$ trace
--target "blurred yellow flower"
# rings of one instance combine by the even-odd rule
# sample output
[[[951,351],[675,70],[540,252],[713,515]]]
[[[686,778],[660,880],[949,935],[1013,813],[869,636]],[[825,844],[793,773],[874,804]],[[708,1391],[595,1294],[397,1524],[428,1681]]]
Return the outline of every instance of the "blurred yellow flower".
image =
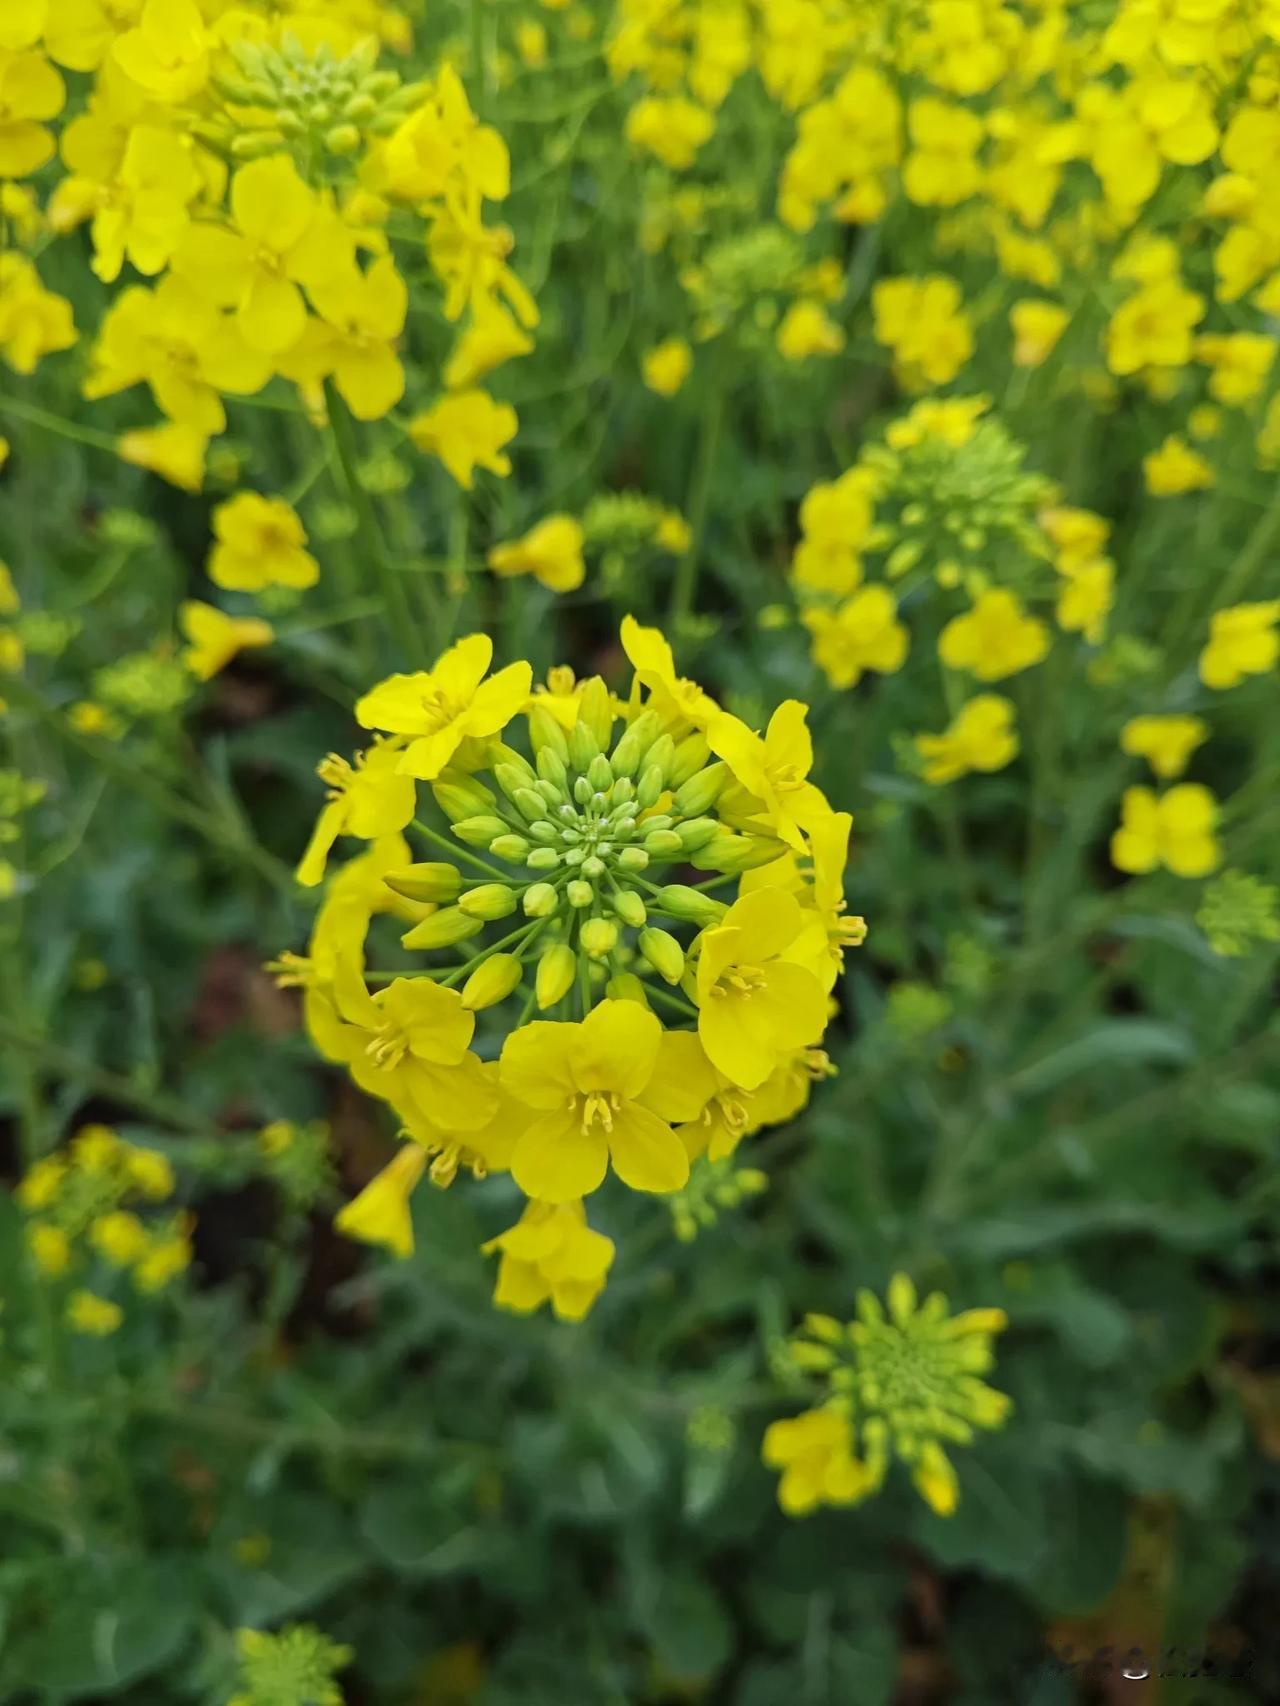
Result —
[[[182,661],[199,679],[208,680],[225,668],[242,649],[266,646],[273,642],[274,632],[270,624],[259,617],[235,618],[209,604],[188,600],[179,607],[178,622],[189,643],[182,653]]]
[[[407,431],[417,449],[437,456],[462,488],[471,490],[476,466],[482,467],[503,478],[511,472],[511,461],[503,450],[519,429],[516,411],[508,404],[497,402],[484,391],[472,389],[447,396],[413,419]]]
[[[1147,492],[1157,496],[1178,495],[1211,487],[1215,477],[1212,465],[1176,434],[1170,434],[1158,448],[1143,457],[1142,464]]]
[[[319,564],[305,548],[308,536],[294,509],[282,498],[269,498],[253,492],[242,492],[216,507],[212,518],[216,540],[206,565],[210,579],[225,590],[259,591],[271,584],[301,589],[314,585],[319,577]]]
[[[1280,599],[1234,606],[1214,613],[1210,620],[1209,639],[1199,658],[1199,677],[1208,688],[1222,690],[1236,686],[1248,675],[1267,673],[1280,657],[1280,634],[1276,632],[1280,617]]]
[[[1174,779],[1183,773],[1192,752],[1208,738],[1209,726],[1199,717],[1184,715],[1144,715],[1132,719],[1121,729],[1120,746],[1125,753],[1146,759],[1155,775],[1163,782]]]
[[[687,342],[680,338],[669,338],[645,352],[642,358],[642,372],[645,385],[651,390],[664,397],[670,397],[680,390],[688,376],[692,366],[692,353]]]
[[[583,554],[584,534],[580,523],[569,515],[552,515],[539,523],[519,540],[493,547],[487,557],[488,566],[501,576],[511,577],[529,573],[550,590],[561,593],[571,591],[580,586],[585,578]]]
[[[925,781],[935,784],[946,784],[974,771],[995,772],[1010,763],[1019,752],[1019,740],[1014,724],[1014,705],[1008,700],[995,694],[980,694],[965,704],[942,735],[921,734],[915,737],[915,745],[922,762],[922,775]]]
[[[1145,786],[1126,789],[1122,801],[1122,823],[1111,839],[1111,859],[1116,868],[1131,874],[1145,874],[1163,866],[1178,876],[1199,877],[1211,873],[1221,861],[1221,851],[1214,833],[1219,809],[1211,791],[1199,784],[1182,783],[1159,795]]]
[[[1049,649],[1050,637],[1047,625],[1024,612],[1016,595],[1004,589],[990,588],[979,592],[969,613],[954,618],[943,627],[939,640],[939,656],[947,667],[968,672],[983,682],[1002,680],[1040,661]]]
[[[556,1205],[529,1201],[516,1225],[481,1246],[484,1255],[498,1250],[501,1257],[493,1300],[496,1305],[525,1315],[549,1300],[558,1319],[580,1322],[602,1291],[615,1255],[614,1241],[588,1227],[581,1200]]]

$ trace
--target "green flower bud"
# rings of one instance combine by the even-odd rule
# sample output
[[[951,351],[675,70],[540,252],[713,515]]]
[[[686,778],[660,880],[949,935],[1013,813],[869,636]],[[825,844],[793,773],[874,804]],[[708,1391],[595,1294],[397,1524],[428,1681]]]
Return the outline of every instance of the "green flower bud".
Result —
[[[568,787],[568,772],[566,767],[567,743],[563,754],[549,745],[545,745],[540,748],[537,755],[537,770],[539,778],[555,787],[559,795],[564,795]]]
[[[721,827],[716,819],[709,817],[698,817],[690,820],[679,826],[676,832],[684,851],[693,851],[705,845],[720,832]]]
[[[561,854],[553,848],[548,846],[540,846],[534,848],[527,857],[526,864],[530,869],[539,871],[554,870],[561,866]]]
[[[489,882],[469,890],[460,897],[457,905],[467,916],[488,921],[493,921],[508,916],[516,909],[517,897],[512,888],[505,883]]]
[[[891,579],[898,578],[916,566],[923,554],[924,546],[920,541],[904,541],[891,552],[886,560],[886,574]]]
[[[667,776],[668,785],[677,789],[704,768],[711,757],[711,750],[705,736],[699,732],[693,732],[677,745]]]
[[[685,964],[684,950],[674,936],[664,930],[650,926],[640,933],[637,944],[640,952],[644,958],[668,984],[676,985],[684,974]]]
[[[570,905],[578,909],[585,908],[593,903],[595,896],[593,887],[590,883],[579,879],[573,879],[566,886],[566,896]]]
[[[634,776],[650,746],[657,737],[661,729],[661,722],[656,712],[646,710],[633,721],[619,740],[610,758],[611,767],[615,777],[630,777]]]
[[[521,791],[533,791],[537,779],[527,766],[520,767],[504,762],[500,762],[493,766],[492,774],[507,798],[513,801]]]
[[[556,719],[546,709],[536,706],[526,714],[531,744],[534,750],[539,774],[562,782],[564,775],[564,768],[569,756],[568,741],[564,731]],[[551,760],[559,761],[559,775],[544,768],[544,763]],[[543,754],[549,755],[545,761]]]
[[[587,778],[595,791],[606,792],[611,788],[614,780],[609,761],[602,753],[592,759],[587,772]]]
[[[487,848],[493,840],[508,833],[508,825],[500,818],[489,814],[456,820],[452,825],[454,836],[471,846]]]
[[[647,920],[647,909],[641,897],[632,890],[621,890],[612,899],[613,912],[628,926],[638,929],[644,926]]]
[[[644,848],[652,857],[665,860],[680,857],[685,850],[679,833],[668,829],[660,829],[648,832],[644,839]]]
[[[531,918],[540,918],[547,917],[555,911],[558,903],[557,891],[552,884],[545,882],[533,883],[523,894],[522,905],[525,914]]]
[[[651,746],[646,756],[646,770],[651,766],[657,766],[662,776],[664,787],[675,757],[675,743],[669,733],[663,733]]]
[[[585,805],[592,797],[595,791],[585,776],[578,776],[573,785],[573,796],[578,805]]]
[[[730,779],[728,768],[723,762],[716,762],[702,769],[682,783],[675,793],[673,803],[675,810],[682,816],[698,817],[706,813],[717,800]]]
[[[522,816],[531,823],[546,819],[548,814],[547,803],[535,789],[527,787],[519,787],[514,796],[514,803]]]
[[[468,915],[455,905],[442,909],[413,927],[401,937],[402,946],[411,949],[432,949],[452,946],[467,940],[481,932],[484,926],[484,920]]]
[[[716,871],[727,874],[739,874],[759,867],[779,857],[786,851],[785,844],[773,838],[722,832],[690,856],[690,862],[699,870]]]
[[[636,803],[643,809],[647,810],[653,807],[663,792],[664,785],[662,767],[656,763],[648,762],[642,772],[636,791]]]
[[[374,117],[377,110],[377,104],[374,98],[364,90],[350,97],[342,109],[344,118],[356,124],[365,124]]]
[[[573,986],[577,967],[576,956],[566,943],[557,943],[545,950],[539,960],[535,977],[535,997],[538,1008],[544,1011],[559,1002]]]
[[[489,845],[489,852],[505,861],[516,862],[524,862],[530,849],[530,842],[522,836],[512,833],[497,836]]]
[[[522,980],[523,968],[518,958],[508,953],[499,953],[491,956],[466,980],[461,993],[462,1005],[473,1011],[492,1006],[502,1001],[516,989]]]
[[[634,802],[635,787],[630,778],[625,776],[614,781],[611,795],[615,808]]]
[[[354,123],[345,122],[334,126],[325,134],[324,145],[327,151],[335,156],[344,157],[354,154],[361,146],[361,132]]]
[[[542,820],[529,826],[528,834],[530,838],[546,847],[558,843],[561,837],[561,832],[557,830],[554,824],[546,820]]]
[[[614,920],[597,917],[589,919],[583,924],[580,934],[581,947],[591,959],[598,960],[604,959],[618,943],[618,928]]]
[[[626,846],[618,853],[618,862],[621,867],[636,872],[645,870],[650,862],[650,855],[640,846]]]
[[[442,812],[452,822],[487,812],[497,802],[494,793],[477,780],[454,771],[430,784],[433,795]]]
[[[645,818],[643,822],[638,826],[641,834],[646,835],[654,831],[671,830],[675,828],[675,819],[669,814],[660,814],[656,813]]]
[[[461,874],[453,865],[443,862],[424,862],[410,865],[400,870],[384,874],[383,881],[392,891],[408,899],[421,902],[447,903],[454,900],[461,891],[463,880]]]
[[[693,924],[701,928],[715,925],[722,919],[727,909],[725,905],[695,888],[684,885],[667,885],[659,890],[655,902],[664,912],[681,921]]]
[[[566,789],[559,786],[553,781],[539,778],[533,788],[546,802],[549,808],[556,811],[565,801]]]
[[[609,691],[601,677],[593,676],[584,685],[579,704],[578,716],[580,725],[585,723],[589,729],[599,752],[607,751],[611,741],[614,720]]]
[[[612,999],[633,1001],[647,1008],[648,1004],[647,995],[642,982],[634,973],[625,972],[614,975],[606,985],[606,994]]]
[[[600,746],[588,724],[580,719],[570,734],[568,739],[569,759],[573,768],[581,773],[585,773],[594,757],[600,753]]]
[[[591,854],[584,858],[581,865],[581,869],[583,876],[594,880],[600,878],[604,874],[606,867],[603,859],[597,854]]]

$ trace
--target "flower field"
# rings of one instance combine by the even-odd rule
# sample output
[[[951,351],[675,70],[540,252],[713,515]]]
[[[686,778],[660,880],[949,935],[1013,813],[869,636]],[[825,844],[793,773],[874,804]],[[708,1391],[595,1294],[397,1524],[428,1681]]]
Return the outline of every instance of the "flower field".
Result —
[[[7,1706],[1069,1706],[1254,1706],[1279,1697],[1280,1407],[1280,4],[1241,0],[0,0],[0,1285],[0,1700]]]

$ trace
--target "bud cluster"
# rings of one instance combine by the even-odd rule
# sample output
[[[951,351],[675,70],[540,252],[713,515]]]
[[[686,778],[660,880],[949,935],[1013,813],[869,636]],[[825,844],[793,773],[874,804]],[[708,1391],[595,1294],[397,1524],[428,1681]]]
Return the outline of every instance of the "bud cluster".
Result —
[[[307,162],[318,153],[339,159],[357,155],[372,138],[389,136],[422,98],[423,84],[403,84],[397,72],[377,67],[378,42],[368,37],[343,57],[324,42],[309,50],[287,33],[277,45],[242,39],[228,44],[233,68],[213,73],[211,88],[220,105],[216,117],[201,127],[202,138],[237,160],[246,160],[288,149]]]

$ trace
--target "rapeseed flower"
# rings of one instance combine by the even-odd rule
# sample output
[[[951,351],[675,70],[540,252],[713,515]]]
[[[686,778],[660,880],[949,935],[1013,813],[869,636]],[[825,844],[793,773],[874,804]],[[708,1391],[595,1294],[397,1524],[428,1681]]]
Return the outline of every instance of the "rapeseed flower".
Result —
[[[1011,701],[995,694],[980,694],[961,708],[946,731],[940,735],[921,734],[915,737],[915,746],[922,763],[922,774],[925,781],[935,784],[946,784],[974,771],[992,772],[1003,768],[1017,756],[1020,742],[1014,725],[1015,711]]]
[[[1176,875],[1188,878],[1206,876],[1221,863],[1221,849],[1214,833],[1218,817],[1218,805],[1209,789],[1199,784],[1181,783],[1159,795],[1145,786],[1127,788],[1122,800],[1122,823],[1111,839],[1111,861],[1116,868],[1129,874],[1146,874],[1162,866]]]

